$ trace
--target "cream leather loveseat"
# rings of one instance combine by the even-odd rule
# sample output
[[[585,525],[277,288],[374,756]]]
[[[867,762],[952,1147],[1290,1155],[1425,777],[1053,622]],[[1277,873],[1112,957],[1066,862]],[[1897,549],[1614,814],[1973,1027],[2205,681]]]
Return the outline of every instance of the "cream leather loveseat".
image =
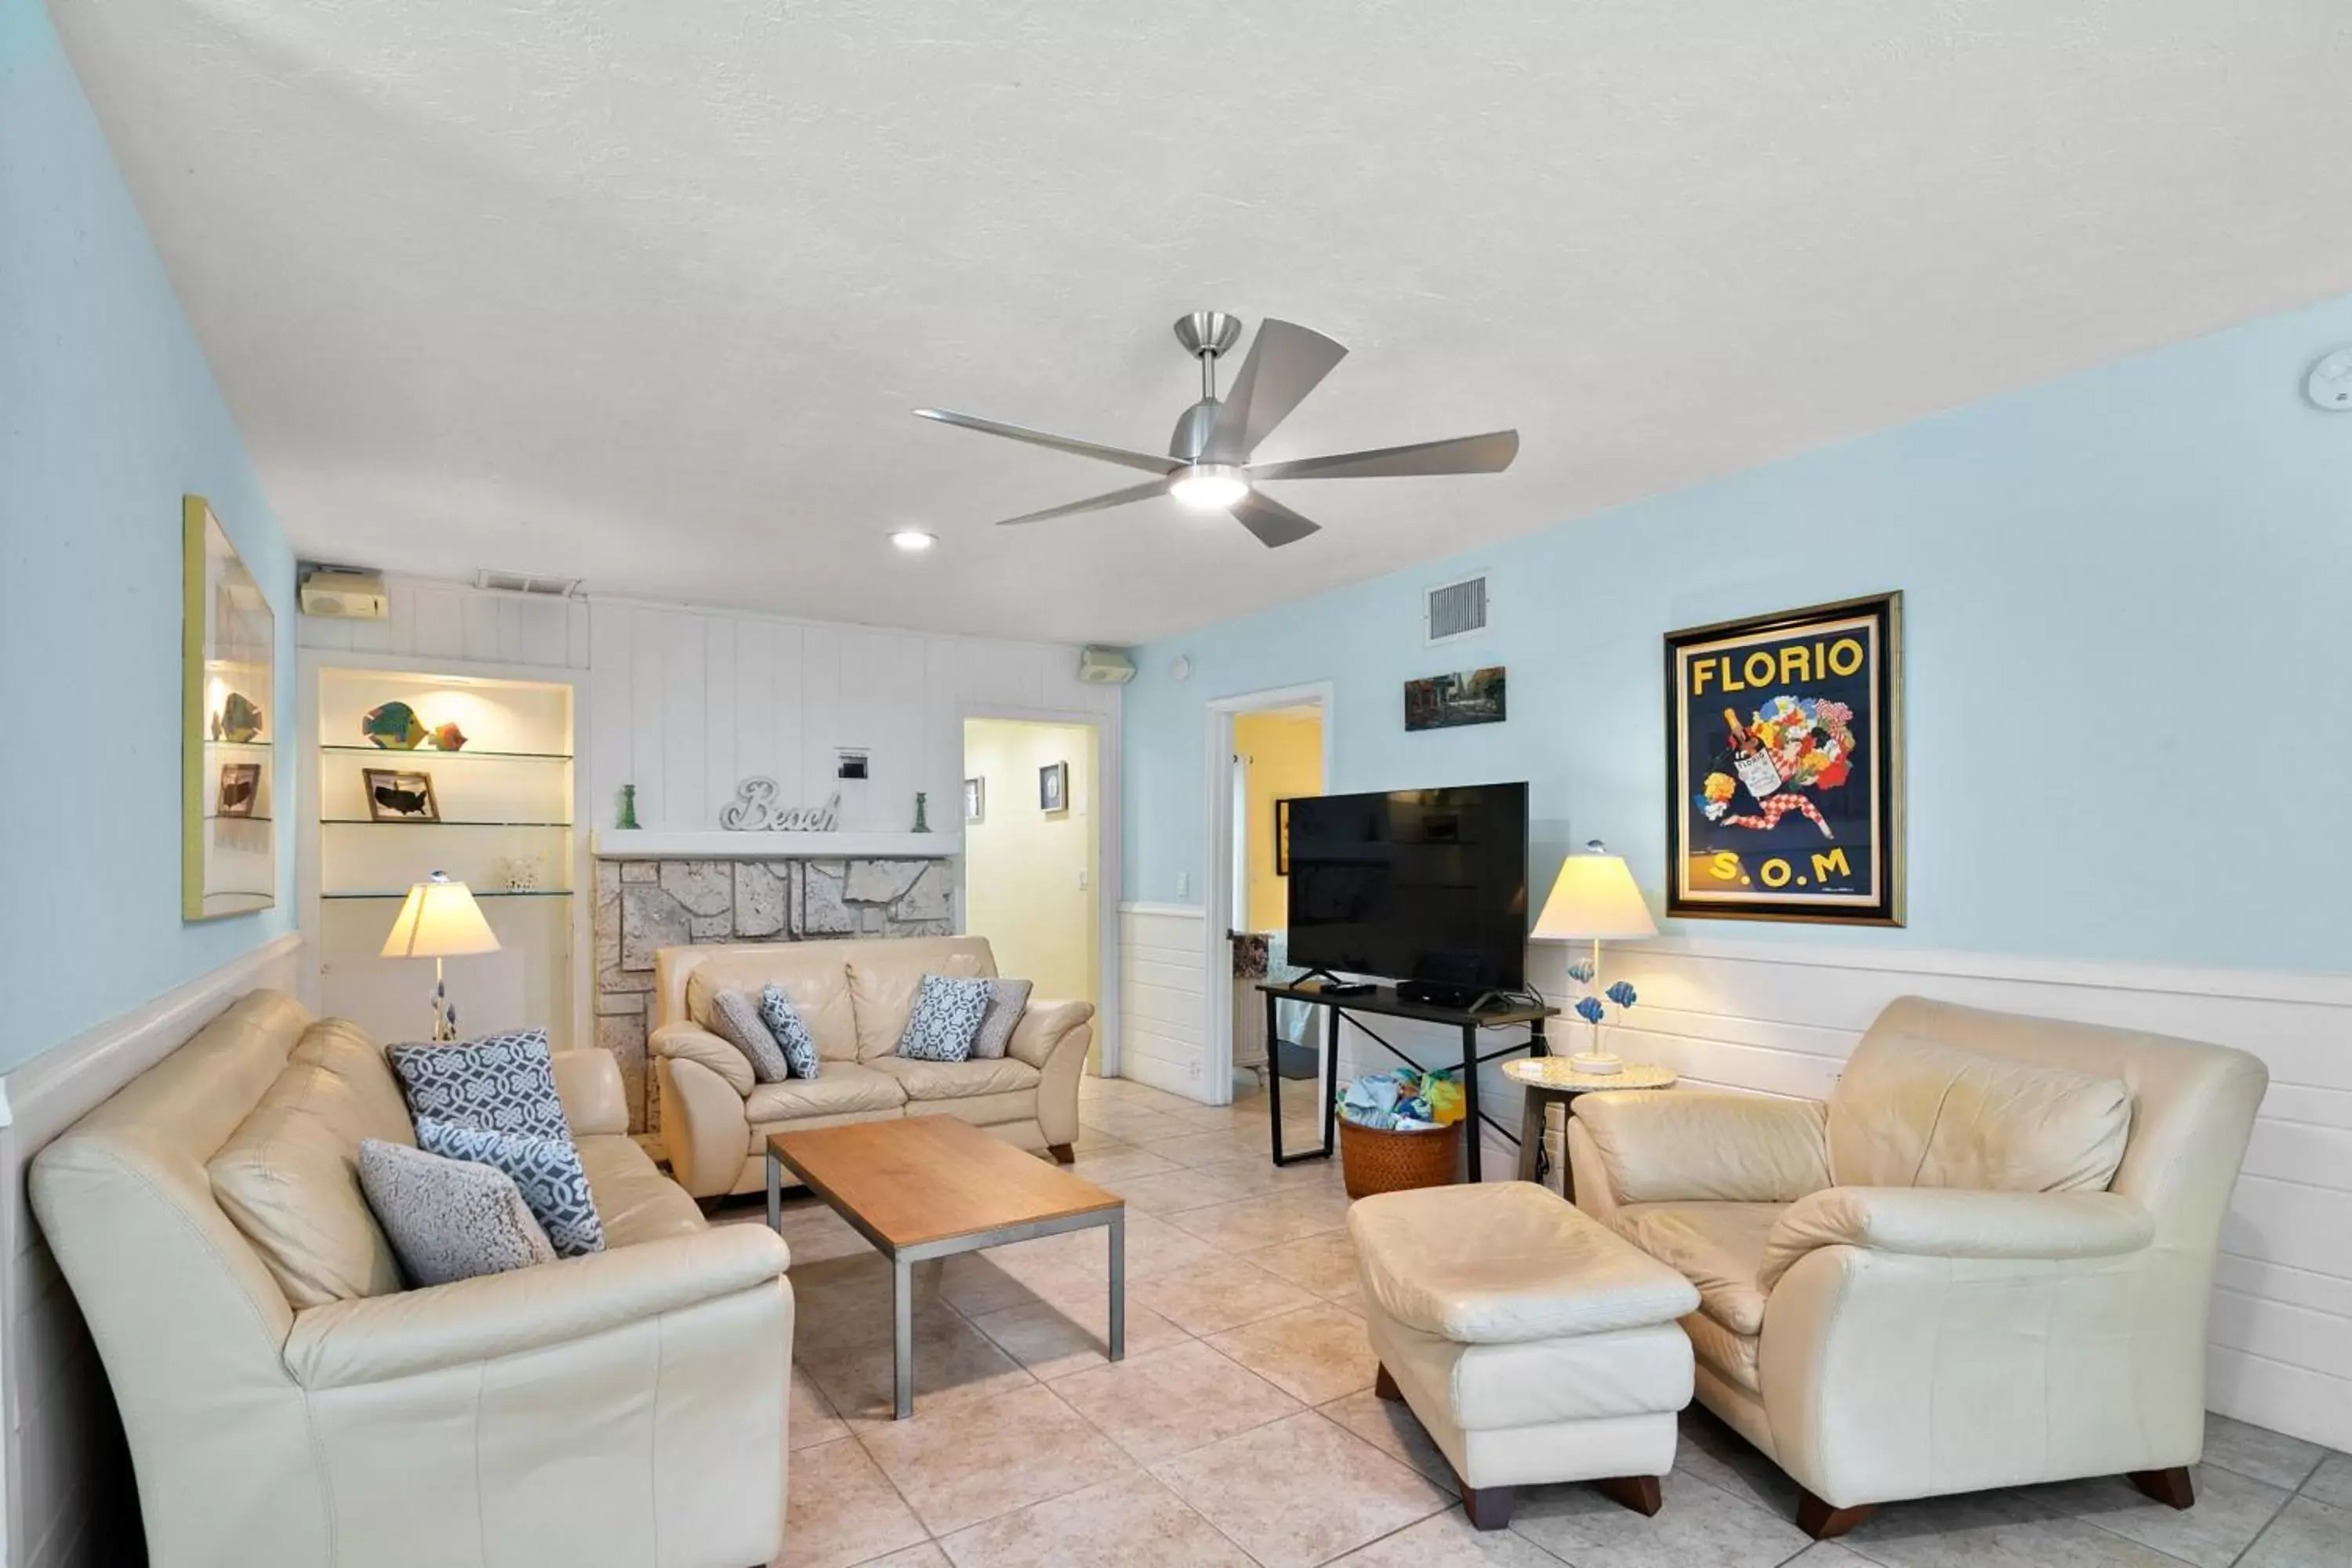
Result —
[[[652,1049],[660,1104],[661,1131],[676,1179],[698,1199],[764,1187],[764,1140],[771,1131],[928,1114],[955,1115],[1017,1144],[1069,1161],[1077,1133],[1077,1090],[1091,1037],[1091,1004],[1032,998],[1003,1058],[946,1064],[901,1058],[895,1054],[923,973],[993,976],[998,973],[987,940],[974,936],[678,946],[658,950]],[[759,989],[772,983],[782,988],[814,1037],[823,1060],[818,1078],[761,1085],[742,1052],[709,1030],[712,997],[722,989]]]
[[[557,1053],[558,1085],[606,1237],[605,1252],[429,1289],[404,1289],[350,1168],[360,1138],[414,1142],[407,1114],[381,1050],[347,1022],[320,1021],[282,994],[252,993],[41,1151],[31,1171],[33,1208],[94,1335],[131,1446],[151,1562],[158,1568],[743,1568],[772,1560],[782,1539],[792,1297],[782,1241],[758,1226],[712,1227],[628,1137],[620,1076],[606,1052]],[[229,1160],[244,1163],[236,1213],[215,1197]]]
[[[2188,1468],[2202,1453],[2207,1309],[2220,1232],[2267,1076],[2260,1060],[2232,1048],[1903,997],[1885,1009],[1857,1047],[1828,1103],[1691,1091],[1583,1096],[1567,1133],[1578,1204],[1696,1284],[1702,1307],[1683,1321],[1696,1354],[1696,1394],[1805,1489],[1799,1521],[1816,1536],[1841,1533],[1882,1501],[2120,1473],[2162,1501],[2189,1506]]]

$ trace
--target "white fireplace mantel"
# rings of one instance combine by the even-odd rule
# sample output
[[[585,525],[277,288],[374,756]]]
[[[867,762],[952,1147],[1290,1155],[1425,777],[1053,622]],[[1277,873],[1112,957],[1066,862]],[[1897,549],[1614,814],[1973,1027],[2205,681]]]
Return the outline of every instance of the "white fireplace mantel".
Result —
[[[591,836],[591,855],[602,859],[708,859],[851,858],[934,859],[960,856],[963,848],[961,834],[886,832],[666,831],[635,829],[597,829]]]

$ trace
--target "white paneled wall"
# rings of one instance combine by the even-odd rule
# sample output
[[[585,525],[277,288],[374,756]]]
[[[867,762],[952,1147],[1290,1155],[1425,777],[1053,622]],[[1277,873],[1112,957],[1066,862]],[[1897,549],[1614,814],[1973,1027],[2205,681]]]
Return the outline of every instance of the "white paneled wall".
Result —
[[[1912,994],[2011,1012],[2144,1029],[2234,1046],[2263,1058],[2272,1077],[2225,1231],[2209,1332],[2209,1403],[2222,1413],[2342,1447],[2352,1447],[2352,979],[2043,961],[1994,954],[1879,952],[1668,938],[1610,947],[1603,961],[1607,977],[1631,980],[1641,996],[1626,1025],[1610,1028],[1611,1047],[1624,1057],[1674,1067],[1685,1085],[1816,1098],[1828,1095],[1859,1036],[1890,999]],[[1375,1020],[1384,1035],[1431,1064],[1457,1058],[1453,1036]],[[1554,997],[1568,994],[1560,947],[1530,950],[1530,977]],[[1490,1068],[1481,1082],[1486,1111],[1516,1131],[1517,1092]],[[1343,1073],[1394,1065],[1377,1047],[1355,1037],[1343,1050]],[[1554,1049],[1576,1048],[1585,1026],[1572,1019],[1552,1023]]]
[[[744,777],[772,776],[787,805],[816,805],[839,788],[844,829],[903,830],[911,825],[915,792],[927,792],[931,827],[952,833],[960,817],[963,718],[967,712],[1117,714],[1118,689],[1079,682],[1075,647],[908,632],[600,598],[593,603],[588,640],[590,679],[589,799],[596,826],[610,826],[621,785],[635,784],[638,824],[648,830],[709,830]],[[862,784],[835,779],[836,750],[849,746],[869,751],[871,776]]]
[[[562,599],[480,591],[464,584],[394,576],[386,578],[387,617],[380,622],[299,617],[297,641],[304,647],[349,652],[416,656],[421,659],[577,668],[588,667],[590,608],[584,598]]]
[[[1120,1076],[1198,1100],[1205,1094],[1207,1053],[1203,912],[1198,906],[1130,903],[1119,907],[1119,1003]]]

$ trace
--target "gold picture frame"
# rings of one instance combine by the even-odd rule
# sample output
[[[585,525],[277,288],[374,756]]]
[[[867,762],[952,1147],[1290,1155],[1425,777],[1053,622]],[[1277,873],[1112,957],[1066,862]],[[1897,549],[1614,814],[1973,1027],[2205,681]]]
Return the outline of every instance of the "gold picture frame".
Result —
[[[273,771],[276,651],[276,621],[268,599],[205,498],[189,494],[183,502],[183,920],[201,921],[266,910],[277,905],[277,835],[269,814],[251,810],[267,794]],[[239,766],[252,766],[257,787],[245,813],[218,811],[218,784]]]

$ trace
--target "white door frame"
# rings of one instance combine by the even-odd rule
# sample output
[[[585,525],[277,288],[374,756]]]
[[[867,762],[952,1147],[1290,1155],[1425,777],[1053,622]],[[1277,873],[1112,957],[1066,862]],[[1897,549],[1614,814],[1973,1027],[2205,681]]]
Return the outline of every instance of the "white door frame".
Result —
[[[1231,781],[1234,718],[1242,713],[1310,705],[1319,708],[1323,788],[1330,789],[1333,754],[1335,683],[1328,680],[1260,690],[1210,700],[1207,705],[1207,740],[1204,773],[1205,826],[1203,869],[1204,989],[1207,1103],[1228,1104],[1233,1099],[1233,984],[1229,921],[1234,898],[1231,846],[1234,828]],[[1268,1041],[1270,1071],[1275,1043]]]
[[[1119,712],[1090,711],[965,701],[958,704],[958,757],[957,827],[961,833],[963,721],[971,718],[1090,728],[1095,732],[1095,800],[1092,812],[1097,837],[1095,889],[1097,952],[1095,1029],[1099,1045],[1099,1072],[1105,1078],[1118,1076],[1120,1058],[1119,915],[1120,858],[1122,852]],[[956,884],[956,925],[960,931],[964,924],[964,888],[969,857],[958,857]]]

